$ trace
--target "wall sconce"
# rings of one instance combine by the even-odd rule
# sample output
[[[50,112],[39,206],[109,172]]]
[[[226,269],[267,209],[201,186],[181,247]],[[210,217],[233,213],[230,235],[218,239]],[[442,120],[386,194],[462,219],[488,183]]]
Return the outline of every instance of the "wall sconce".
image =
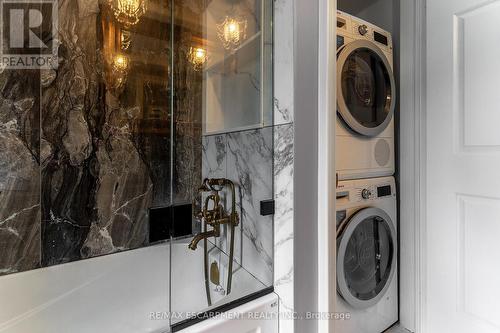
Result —
[[[131,26],[137,24],[142,16],[146,13],[147,7],[146,0],[108,0],[111,8],[115,17],[117,21],[127,26]]]
[[[235,48],[240,45],[243,40],[246,39],[247,27],[247,19],[241,18],[226,16],[224,20],[221,23],[217,24],[217,30],[218,36],[222,43],[225,49]]]
[[[112,58],[111,65],[111,69],[107,75],[107,80],[108,88],[113,89],[114,91],[119,93],[121,89],[125,86],[125,82],[126,84],[130,65],[130,61],[128,57],[122,54],[117,54]]]
[[[113,67],[113,71],[116,72],[122,73],[127,71],[129,65],[129,61],[127,57],[125,55],[119,54],[114,57],[112,67]]]
[[[188,60],[193,66],[193,68],[197,71],[198,71],[202,70],[205,64],[208,60],[208,57],[206,49],[199,47],[190,47],[190,49],[187,56]]]

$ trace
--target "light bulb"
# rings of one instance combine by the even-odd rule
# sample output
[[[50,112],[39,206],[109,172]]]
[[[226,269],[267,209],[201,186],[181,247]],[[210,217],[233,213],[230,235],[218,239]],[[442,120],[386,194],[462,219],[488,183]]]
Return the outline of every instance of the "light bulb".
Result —
[[[116,71],[124,71],[127,69],[128,65],[128,58],[125,56],[121,54],[117,55],[116,55],[113,62],[113,69]]]
[[[205,57],[205,50],[201,49],[202,48],[197,48],[196,51],[196,57],[200,59],[204,59]]]
[[[243,18],[226,16],[224,20],[219,24],[217,24],[218,36],[221,41],[226,49],[230,49],[239,46],[246,37],[247,24],[247,20]]]
[[[238,28],[236,24],[233,22],[231,22],[228,26],[228,28],[229,32],[233,33],[237,32]]]
[[[190,49],[187,55],[188,60],[191,62],[195,70],[198,71],[202,69],[205,64],[208,60],[207,52],[206,49],[198,47],[190,47]]]

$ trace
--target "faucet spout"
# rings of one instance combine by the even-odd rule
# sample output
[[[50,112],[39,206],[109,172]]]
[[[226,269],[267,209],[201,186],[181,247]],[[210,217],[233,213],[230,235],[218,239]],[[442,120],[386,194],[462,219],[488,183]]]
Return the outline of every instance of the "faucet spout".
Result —
[[[207,239],[211,237],[218,237],[220,236],[216,229],[214,229],[209,231],[200,233],[194,236],[194,237],[188,246],[190,250],[196,250],[197,248],[198,243],[202,240]]]

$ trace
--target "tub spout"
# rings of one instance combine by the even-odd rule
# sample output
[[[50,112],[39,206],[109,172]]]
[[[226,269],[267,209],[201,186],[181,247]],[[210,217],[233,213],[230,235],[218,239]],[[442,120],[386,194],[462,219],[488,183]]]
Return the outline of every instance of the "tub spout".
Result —
[[[218,232],[214,229],[207,232],[203,232],[196,235],[194,237],[188,246],[191,250],[196,250],[198,243],[202,240],[207,239],[210,237],[218,237],[220,236]]]

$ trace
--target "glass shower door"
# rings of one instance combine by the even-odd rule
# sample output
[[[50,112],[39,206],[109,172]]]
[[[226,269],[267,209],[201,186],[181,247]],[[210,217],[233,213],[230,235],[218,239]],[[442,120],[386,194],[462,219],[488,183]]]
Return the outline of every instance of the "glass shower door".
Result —
[[[223,306],[238,299],[266,290],[273,285],[273,179],[272,22],[272,0],[173,0],[172,5],[173,27],[172,46],[173,90],[172,111],[172,198],[174,207],[190,207],[174,209],[174,231],[171,241],[171,296],[172,324],[176,325],[199,313]]]
[[[13,280],[19,289],[30,275],[21,271],[61,265],[35,272],[38,281],[62,281],[41,286],[45,294],[34,304],[28,292],[6,286],[7,278],[0,281],[0,285],[29,310],[48,303],[37,315],[40,320],[38,332],[75,331],[81,330],[135,332],[164,330],[190,317],[192,313],[206,311],[273,286],[273,201],[272,0],[65,0],[43,1],[33,0],[34,6],[44,13],[45,3],[53,3],[58,20],[45,24],[36,32],[43,42],[55,46],[57,66],[40,69],[0,68],[0,119],[0,253],[0,275],[19,273]],[[28,1],[12,1],[19,11],[29,13]],[[21,318],[23,312],[13,309],[6,319]],[[21,324],[33,324],[30,317]]]
[[[0,69],[0,211],[0,326],[22,332],[149,332],[169,327],[169,319],[151,321],[150,313],[169,313],[169,271],[170,248],[166,214],[172,202],[172,49],[172,2],[165,0],[34,0],[30,1],[1,1],[3,39]],[[54,52],[55,61],[45,68],[13,66],[19,62],[5,63],[7,53],[15,59],[35,59],[48,49]],[[38,40],[40,51],[30,44]]]

